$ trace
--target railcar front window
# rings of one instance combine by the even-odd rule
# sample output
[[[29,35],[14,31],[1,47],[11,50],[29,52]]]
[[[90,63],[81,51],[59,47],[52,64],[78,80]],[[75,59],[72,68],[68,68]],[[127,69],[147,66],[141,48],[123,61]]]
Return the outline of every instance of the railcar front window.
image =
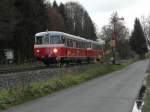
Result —
[[[43,36],[36,36],[36,39],[35,44],[38,45],[43,44]]]
[[[50,36],[50,44],[61,44],[60,36],[56,36],[52,35],[54,36]]]

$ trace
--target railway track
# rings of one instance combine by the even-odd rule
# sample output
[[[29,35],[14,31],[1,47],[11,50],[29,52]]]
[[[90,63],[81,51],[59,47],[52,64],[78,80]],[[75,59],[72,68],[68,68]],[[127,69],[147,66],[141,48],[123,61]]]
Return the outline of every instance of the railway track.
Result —
[[[0,74],[4,74],[13,73],[21,72],[30,71],[42,69],[44,69],[49,68],[45,66],[41,66],[39,67],[34,67],[21,69],[2,69],[0,70]]]
[[[3,74],[15,73],[20,72],[31,71],[38,70],[42,69],[40,70],[45,69],[49,69],[47,68],[52,69],[61,67],[57,64],[53,64],[49,66],[42,65],[38,65],[33,67],[23,68],[18,68],[16,67],[15,69],[15,67],[7,69],[7,68],[0,69],[0,75]],[[61,68],[66,67],[70,67],[79,66],[79,65],[72,63],[70,63],[70,64],[62,66]],[[80,65],[80,66],[87,65],[87,63],[83,63],[81,64]],[[89,63],[92,64],[94,63]]]

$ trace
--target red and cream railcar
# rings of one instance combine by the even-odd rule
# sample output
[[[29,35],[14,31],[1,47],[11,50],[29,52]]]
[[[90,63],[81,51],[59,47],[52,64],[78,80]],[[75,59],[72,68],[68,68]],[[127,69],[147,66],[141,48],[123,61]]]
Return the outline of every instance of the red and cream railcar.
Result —
[[[37,59],[41,60],[46,64],[48,65],[52,63],[66,63],[73,62],[82,63],[80,62],[85,61],[89,62],[90,60],[99,59],[103,56],[103,54],[102,45],[97,42],[90,40],[86,39],[76,36],[61,32],[53,31],[50,31],[46,32],[41,32],[36,34],[35,37],[34,54],[37,58]]]

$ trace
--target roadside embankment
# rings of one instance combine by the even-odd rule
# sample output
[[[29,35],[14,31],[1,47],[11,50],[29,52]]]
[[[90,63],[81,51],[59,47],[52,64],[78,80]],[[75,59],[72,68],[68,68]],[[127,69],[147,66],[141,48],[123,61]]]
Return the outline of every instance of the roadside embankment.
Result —
[[[146,92],[144,98],[144,105],[142,109],[142,112],[150,112],[150,61],[149,59],[149,63],[146,73],[147,71],[146,84]]]
[[[79,72],[78,70],[82,68],[80,66],[75,69],[71,70],[65,67],[66,71],[56,71],[59,72],[59,76],[57,73],[53,73],[58,77],[49,78],[49,80],[45,79],[44,80],[39,82],[37,81],[30,82],[27,76],[31,76],[29,75],[25,75],[22,81],[21,81],[17,84],[11,88],[4,90],[3,89],[0,93],[0,109],[2,110],[18,104],[32,100],[55,92],[69,87],[75,85],[79,84],[97,77],[102,76],[106,74],[123,68],[134,62],[133,60],[128,60],[128,61],[122,64],[118,65],[107,64],[105,63],[101,64],[97,64],[87,67],[81,69],[83,70]],[[59,77],[60,74],[64,74],[62,75]],[[37,71],[37,75],[39,74]],[[30,79],[32,79],[31,77]],[[76,70],[78,71],[75,71]],[[66,72],[67,71],[69,72]]]
[[[144,105],[142,110],[144,110],[141,112],[150,112],[150,73],[147,78],[147,82],[146,89],[147,87],[144,100]]]

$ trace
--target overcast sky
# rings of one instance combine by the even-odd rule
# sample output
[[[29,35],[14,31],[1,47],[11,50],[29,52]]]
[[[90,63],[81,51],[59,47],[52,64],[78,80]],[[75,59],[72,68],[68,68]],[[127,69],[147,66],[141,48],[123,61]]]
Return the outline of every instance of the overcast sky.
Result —
[[[148,16],[150,13],[150,0],[56,0],[59,4],[60,2],[65,3],[70,1],[74,1],[80,3],[88,12],[90,16],[98,28],[100,30],[102,26],[108,24],[111,14],[115,11],[117,11],[120,17],[124,17],[124,21],[126,26],[131,30],[133,29],[133,25],[134,23],[135,17],[141,18],[141,16]],[[49,0],[52,2],[55,0]]]

